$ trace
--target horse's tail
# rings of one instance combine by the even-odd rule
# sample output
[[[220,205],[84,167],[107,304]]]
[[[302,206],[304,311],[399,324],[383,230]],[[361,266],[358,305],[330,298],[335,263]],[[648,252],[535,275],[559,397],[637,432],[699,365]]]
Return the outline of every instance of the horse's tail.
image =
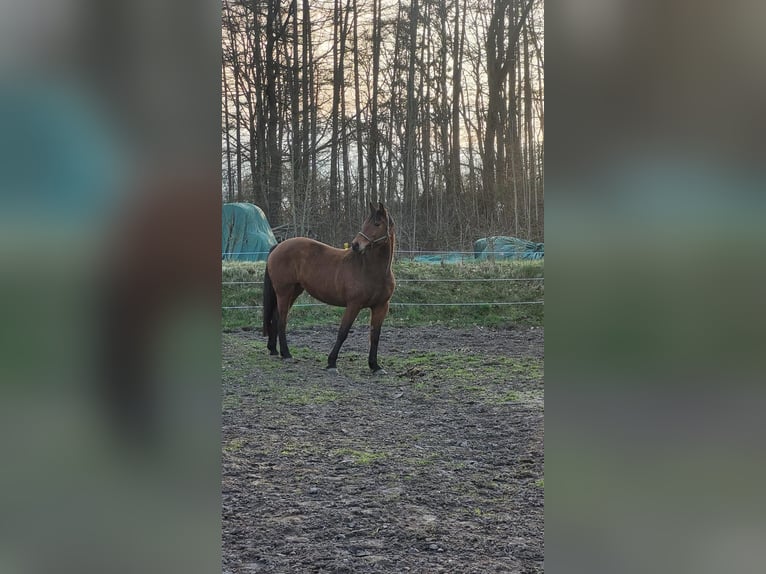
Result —
[[[268,270],[268,258],[264,276],[263,297],[263,336],[270,336],[271,320],[277,305],[277,297]],[[273,246],[269,253],[270,256]]]

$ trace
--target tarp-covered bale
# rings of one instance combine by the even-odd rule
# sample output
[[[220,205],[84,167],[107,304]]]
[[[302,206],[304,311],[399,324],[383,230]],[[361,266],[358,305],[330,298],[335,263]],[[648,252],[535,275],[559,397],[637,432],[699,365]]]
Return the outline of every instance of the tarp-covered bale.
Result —
[[[434,263],[460,263],[473,260],[474,256],[473,254],[460,252],[440,252],[440,253],[417,255],[413,257],[413,260],[417,262]]]
[[[544,258],[544,244],[508,236],[494,236],[477,240],[474,244],[474,254],[476,259],[483,260],[495,258],[499,260],[508,259],[512,259],[535,260]]]
[[[277,242],[271,228],[263,211],[255,205],[248,203],[228,203],[223,205],[222,212],[222,259],[227,260],[257,261],[266,260],[269,251]]]

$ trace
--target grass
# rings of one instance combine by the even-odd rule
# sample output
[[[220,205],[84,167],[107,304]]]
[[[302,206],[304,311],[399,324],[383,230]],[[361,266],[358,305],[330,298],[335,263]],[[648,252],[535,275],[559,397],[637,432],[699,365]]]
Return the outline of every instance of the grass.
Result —
[[[234,438],[227,443],[223,450],[228,453],[236,452],[243,448],[245,444],[245,440],[242,438]]]
[[[346,448],[335,450],[335,454],[341,456],[350,456],[352,461],[356,464],[361,465],[367,465],[377,460],[385,459],[388,455],[383,452],[362,451]]]
[[[437,396],[447,397],[451,400],[462,400],[468,395],[473,400],[489,405],[524,404],[543,405],[544,359],[535,357],[498,355],[486,357],[459,351],[445,349],[440,351],[415,351],[387,354],[383,359],[383,364],[390,376],[380,380],[379,384],[394,387],[406,387],[425,401]],[[251,402],[262,404],[278,404],[302,407],[341,403],[354,398],[353,390],[341,391],[327,386],[326,381],[301,379],[297,384],[284,384],[285,367],[281,360],[268,357],[264,340],[246,340],[234,334],[224,333],[223,338],[224,357],[222,362],[223,378],[226,383],[245,388]],[[319,375],[324,372],[327,350],[309,349],[295,346],[292,350],[296,360]],[[364,353],[350,352],[344,354],[342,369],[344,376],[356,379],[369,377]],[[223,409],[235,409],[240,407],[241,398],[228,394],[223,400]],[[250,373],[260,371],[268,376],[256,384]]]
[[[233,409],[239,407],[242,403],[242,399],[237,395],[225,395],[222,400],[222,407],[224,410],[229,409]]]
[[[299,390],[292,389],[283,394],[283,400],[285,403],[305,406],[310,404],[319,405],[337,401],[341,398],[338,392],[322,388],[314,384]]]
[[[395,262],[393,268],[398,284],[391,303],[442,303],[540,301],[544,299],[544,281],[446,282],[434,282],[439,279],[520,279],[544,277],[544,261],[516,261],[437,264],[419,263],[406,260]],[[437,324],[453,327],[472,325],[499,327],[515,324],[539,326],[543,321],[543,304],[530,305],[430,306],[391,306],[386,322],[390,326],[403,326]],[[262,281],[265,262],[223,262],[222,267],[222,282],[251,282],[255,283],[223,284],[222,289],[222,305],[226,307],[235,306],[260,306],[262,302]],[[339,323],[343,311],[341,308],[323,305],[312,307],[295,307],[290,313],[290,325],[296,327]],[[262,322],[262,310],[258,309],[225,309],[221,312],[223,329],[246,327],[260,329]],[[317,302],[304,293],[296,304]],[[363,311],[357,321],[368,321],[368,312]]]
[[[474,384],[479,377],[490,384],[498,384],[512,379],[529,382],[540,382],[543,378],[543,360],[530,357],[516,357],[501,355],[487,357],[455,351],[445,350],[440,352],[430,351],[415,351],[404,357],[393,355],[386,357],[386,367],[397,373],[405,374],[414,380],[425,382],[432,379],[439,380],[448,374],[451,381],[465,390],[484,390],[484,386],[479,387]]]
[[[441,394],[462,396],[467,392],[477,400],[494,405],[513,403],[543,403],[544,359],[534,357],[498,355],[489,357],[447,349],[439,351],[416,351],[388,354],[383,358],[383,364],[390,376],[379,381],[383,385],[399,386],[404,385],[426,398]],[[261,403],[273,403],[302,406],[336,403],[349,399],[348,393],[342,394],[320,381],[301,381],[299,385],[286,385],[281,381],[286,368],[280,360],[268,357],[264,340],[244,340],[234,334],[224,334],[223,380],[228,383],[249,388],[251,400]],[[366,365],[366,353],[348,352],[343,355],[343,374],[348,377],[370,377]],[[292,350],[297,361],[308,366],[312,364],[317,373],[323,373],[327,349],[310,349],[295,346]],[[268,375],[266,379],[255,386],[248,374],[256,369]],[[238,408],[240,399],[234,396],[226,396],[223,400],[223,408]],[[512,382],[520,387],[508,388]]]

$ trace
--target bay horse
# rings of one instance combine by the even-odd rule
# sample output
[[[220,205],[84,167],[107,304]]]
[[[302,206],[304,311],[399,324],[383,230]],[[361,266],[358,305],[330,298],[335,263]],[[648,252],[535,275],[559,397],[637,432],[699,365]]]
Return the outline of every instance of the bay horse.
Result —
[[[391,269],[395,243],[395,223],[381,202],[376,207],[370,202],[370,212],[351,244],[351,249],[338,249],[307,237],[298,237],[285,240],[274,247],[268,256],[264,282],[263,305],[263,334],[268,337],[268,348],[271,355],[277,355],[277,337],[282,359],[291,359],[286,339],[286,331],[288,312],[300,294],[305,290],[313,297],[327,304],[345,308],[334,346],[328,357],[327,371],[337,372],[337,357],[353,323],[362,308],[371,308],[368,366],[374,374],[387,374],[378,363],[377,355],[381,326],[389,308],[389,302],[395,287],[395,279]]]

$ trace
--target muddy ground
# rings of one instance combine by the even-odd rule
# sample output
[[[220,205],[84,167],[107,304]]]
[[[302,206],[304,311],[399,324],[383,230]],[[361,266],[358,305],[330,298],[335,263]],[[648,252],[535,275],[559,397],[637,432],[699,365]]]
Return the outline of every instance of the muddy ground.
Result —
[[[543,329],[523,327],[504,330],[426,327],[388,328],[384,325],[380,348],[380,363],[390,374],[373,378],[367,368],[367,330],[363,327],[352,330],[338,360],[339,376],[322,371],[335,336],[335,328],[299,329],[289,332],[293,364],[269,357],[259,331],[239,331],[223,333],[223,572],[228,573],[276,572],[281,573],[388,573],[405,572],[434,573],[543,572]]]

